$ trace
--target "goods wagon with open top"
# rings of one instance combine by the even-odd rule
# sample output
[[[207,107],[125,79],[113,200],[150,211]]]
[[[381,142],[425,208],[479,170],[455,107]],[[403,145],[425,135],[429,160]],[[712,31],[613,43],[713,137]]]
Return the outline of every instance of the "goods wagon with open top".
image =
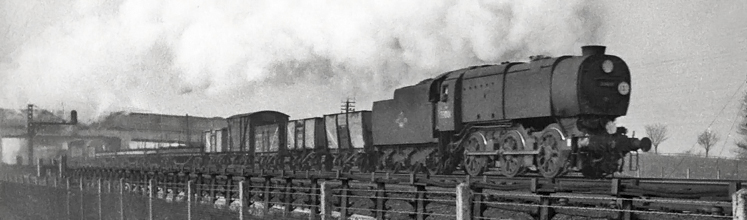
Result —
[[[232,158],[233,162],[227,162],[233,164],[238,164],[234,161],[238,159],[244,160],[240,164],[271,169],[282,169],[291,162],[287,156],[286,134],[289,116],[283,113],[275,111],[260,111],[251,113],[235,115],[227,118],[228,126],[227,130],[229,135],[229,152],[237,152],[242,158]]]
[[[374,170],[376,154],[373,147],[372,122],[372,111],[355,111],[342,113],[325,115],[324,120],[327,139],[327,144],[330,156],[324,158],[322,162],[327,166],[332,166],[337,167],[345,171],[357,166],[362,172],[369,172]]]

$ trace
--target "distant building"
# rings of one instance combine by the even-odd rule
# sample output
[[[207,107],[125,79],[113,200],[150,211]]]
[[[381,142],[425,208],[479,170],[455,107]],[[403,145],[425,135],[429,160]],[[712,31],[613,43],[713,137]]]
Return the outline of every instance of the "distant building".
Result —
[[[51,164],[61,156],[68,155],[68,144],[77,141],[83,141],[87,143],[100,143],[98,147],[108,146],[118,148],[121,141],[118,137],[88,136],[74,136],[52,135],[38,135],[34,137],[34,161],[41,159],[43,164]],[[24,165],[35,164],[28,161],[28,140],[26,135],[21,136],[7,136],[2,138],[0,147],[2,154],[1,162],[4,164],[14,165],[19,164]]]
[[[73,142],[79,145],[85,145],[85,148],[97,151],[111,151],[150,148],[165,148],[189,146],[202,147],[203,131],[228,127],[225,119],[218,117],[214,118],[143,113],[135,113],[117,112],[89,125],[80,124],[72,126],[68,125],[54,125],[37,128],[37,134],[34,138],[34,160],[41,158],[44,163],[51,163],[61,155],[72,154],[81,154],[85,152],[68,152],[68,145]],[[28,143],[26,131],[26,122],[25,111],[0,110],[0,162],[7,164],[16,164],[20,162],[25,165],[31,164],[28,159]],[[35,121],[54,121],[59,119],[51,116],[47,111],[42,111],[43,117],[35,117]]]
[[[121,150],[130,149],[159,148],[185,146],[193,146],[198,147],[202,145],[203,132],[207,130],[217,129],[227,127],[226,119],[218,117],[210,118],[202,117],[169,115],[142,113],[123,113],[122,112],[112,114],[100,121],[91,125],[85,130],[79,130],[77,134],[83,136],[105,136],[118,137],[122,139]],[[102,149],[107,151],[120,149]]]

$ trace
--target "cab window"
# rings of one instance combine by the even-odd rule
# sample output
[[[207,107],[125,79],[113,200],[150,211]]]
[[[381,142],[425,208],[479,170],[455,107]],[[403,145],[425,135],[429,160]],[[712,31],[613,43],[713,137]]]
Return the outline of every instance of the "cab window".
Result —
[[[442,87],[442,91],[441,100],[443,102],[447,102],[448,100],[449,93],[448,86],[449,85],[445,85]]]

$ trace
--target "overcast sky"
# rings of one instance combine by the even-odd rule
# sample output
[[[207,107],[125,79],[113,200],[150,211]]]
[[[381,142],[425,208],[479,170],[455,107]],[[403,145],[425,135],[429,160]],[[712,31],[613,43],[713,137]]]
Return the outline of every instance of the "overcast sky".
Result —
[[[0,0],[0,108],[22,108],[29,102],[48,108],[79,109],[81,117],[90,120],[106,112],[121,110],[209,116],[224,116],[263,109],[286,111],[295,118],[311,117],[338,111],[341,98],[356,97],[359,109],[369,109],[373,100],[390,98],[394,88],[412,84],[442,72],[467,66],[511,60],[524,61],[530,55],[542,54],[549,55],[579,54],[581,45],[600,44],[608,46],[607,52],[627,60],[632,72],[632,101],[628,115],[619,119],[619,124],[627,126],[640,137],[646,124],[665,123],[673,136],[659,147],[662,152],[698,151],[696,135],[709,127],[721,135],[721,141],[711,154],[728,156],[734,147],[737,114],[745,88],[747,61],[747,9],[744,0],[722,1],[478,1],[471,0],[385,1],[249,1],[122,0],[116,1],[70,0],[64,1]]]
[[[702,153],[702,148],[696,144],[697,134],[709,128],[720,134],[721,140],[710,155],[730,156],[735,146],[736,131],[741,121],[738,115],[747,79],[747,30],[746,1],[637,1],[633,3],[626,1],[605,1],[608,6],[619,10],[609,10],[605,20],[606,33],[605,44],[609,46],[609,53],[613,53],[625,58],[631,67],[633,82],[632,102],[628,114],[619,121],[636,131],[637,135],[644,134],[643,125],[653,123],[663,123],[669,126],[672,136],[659,147],[662,152],[679,152],[691,150]]]

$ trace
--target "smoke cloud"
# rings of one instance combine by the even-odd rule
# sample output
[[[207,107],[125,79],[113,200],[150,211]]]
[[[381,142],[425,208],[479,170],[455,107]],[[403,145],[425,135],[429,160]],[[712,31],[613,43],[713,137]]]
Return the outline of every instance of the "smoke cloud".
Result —
[[[390,98],[394,88],[415,83],[452,69],[507,60],[525,60],[530,55],[579,54],[581,44],[600,43],[602,7],[586,1],[543,1],[533,0],[511,1],[449,0],[410,1],[394,0],[368,1],[345,0],[317,1],[270,0],[264,1],[207,1],[169,0],[57,1],[32,0],[0,2],[0,48],[0,102],[3,107],[20,108],[29,103],[53,107],[65,102],[65,107],[79,109],[80,117],[90,120],[105,112],[121,110],[146,111],[173,114],[194,114],[208,116],[222,116],[263,109],[281,110],[297,118],[317,116],[339,111],[339,101],[347,97],[356,97],[359,109],[370,109],[371,101]]]

